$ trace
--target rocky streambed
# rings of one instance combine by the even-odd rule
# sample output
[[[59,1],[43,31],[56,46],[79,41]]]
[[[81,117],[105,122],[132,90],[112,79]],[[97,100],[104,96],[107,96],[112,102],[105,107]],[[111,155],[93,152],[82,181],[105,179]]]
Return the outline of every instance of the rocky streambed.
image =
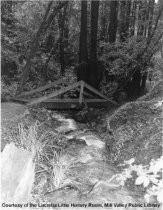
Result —
[[[30,119],[32,123],[39,118],[43,126],[40,132],[45,133],[49,128],[57,135],[52,135],[49,143],[51,146],[44,148],[42,152],[47,154],[45,160],[40,154],[41,160],[38,156],[35,169],[35,179],[31,194],[31,203],[37,204],[37,207],[44,209],[46,208],[65,209],[83,209],[87,208],[92,209],[131,209],[142,209],[143,206],[146,210],[152,208],[144,205],[144,201],[141,195],[120,185],[114,177],[115,174],[120,173],[117,169],[111,162],[108,157],[108,150],[106,149],[105,142],[102,136],[97,133],[96,130],[91,130],[77,122],[68,114],[45,110],[39,113],[39,110],[33,110],[26,113]],[[11,119],[11,116],[17,116],[22,115],[26,111],[25,107],[20,107],[20,105],[14,104],[2,104],[2,113],[4,128]],[[55,146],[56,139],[60,139],[60,144]],[[19,160],[16,161],[15,164],[19,164]],[[13,174],[18,172],[13,170]],[[49,156],[53,154],[53,158]]]

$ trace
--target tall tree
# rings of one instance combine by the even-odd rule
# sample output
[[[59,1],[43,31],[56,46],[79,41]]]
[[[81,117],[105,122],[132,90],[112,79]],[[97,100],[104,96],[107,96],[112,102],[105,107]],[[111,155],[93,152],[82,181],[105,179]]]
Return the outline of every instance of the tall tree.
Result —
[[[87,1],[83,0],[81,2],[81,20],[80,33],[79,50],[79,63],[86,62],[87,64],[88,60],[88,56],[87,41]]]
[[[58,17],[59,33],[59,49],[60,59],[61,73],[62,77],[65,73],[65,46],[66,48],[65,44],[65,40],[67,35],[65,32],[66,32],[66,20],[67,10],[68,4],[66,4],[59,12]]]
[[[79,63],[76,67],[75,70],[77,74],[77,77],[78,81],[82,80],[88,83],[88,56],[87,39],[87,2],[86,0],[82,0],[81,3],[81,8],[80,29],[79,49]]]
[[[134,36],[135,35],[135,31],[136,17],[137,5],[137,1],[134,0],[132,3],[131,14],[130,29],[130,36]]]
[[[118,1],[116,0],[115,1],[111,1],[110,6],[110,17],[109,32],[109,41],[110,43],[114,43],[116,40],[117,27],[118,23],[117,14],[118,16]]]
[[[92,1],[91,4],[91,44],[90,57],[91,61],[97,61],[97,37],[98,23],[98,19],[99,5],[99,1]]]
[[[146,21],[144,36],[148,37],[146,38],[148,39],[150,37],[151,33],[153,20],[154,4],[154,0],[149,0],[147,9],[146,14]],[[142,75],[141,90],[143,92],[145,91],[146,85],[147,76],[148,72],[147,74],[147,69],[145,69]]]
[[[88,76],[89,78],[89,84],[98,89],[102,78],[103,66],[98,60],[97,57],[97,38],[98,24],[99,6],[99,1],[91,1],[91,41],[90,58],[88,70],[89,70]]]
[[[151,34],[152,26],[153,18],[154,6],[154,2],[156,1],[152,0],[149,0],[148,9],[148,24],[149,22],[148,27],[148,36],[147,34],[148,38]]]
[[[120,39],[123,43],[126,40],[129,34],[130,17],[131,7],[131,1],[121,0],[120,5],[120,14],[119,29]]]
[[[124,1],[120,1],[120,7],[119,22],[119,29],[120,41],[123,41],[121,42],[125,41],[125,32],[126,34],[125,26],[125,22],[126,14],[125,16],[126,10],[126,0]]]
[[[100,40],[103,41],[107,41],[107,36],[108,22],[107,18],[108,8],[108,3],[109,3],[111,2],[103,1],[101,3],[101,11],[100,26]]]
[[[146,1],[141,1],[143,2],[140,2],[139,8],[138,23],[138,31],[137,35],[140,36],[145,36],[146,31],[145,28],[146,30],[145,24],[146,26],[146,22],[147,8]]]

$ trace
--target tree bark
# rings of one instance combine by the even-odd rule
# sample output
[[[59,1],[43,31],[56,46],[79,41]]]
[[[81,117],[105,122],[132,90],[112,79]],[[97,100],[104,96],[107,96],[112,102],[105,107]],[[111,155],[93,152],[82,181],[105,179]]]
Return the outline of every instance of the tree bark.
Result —
[[[130,18],[131,8],[131,1],[121,0],[120,5],[120,22],[119,31],[120,37],[120,41],[124,42],[128,38],[129,34]]]
[[[131,19],[130,32],[130,36],[134,36],[135,34],[135,27],[136,17],[137,3],[135,0],[132,4],[131,15]]]
[[[92,61],[97,61],[97,38],[98,22],[98,17],[99,5],[99,1],[92,1],[91,4],[91,44],[90,59]]]
[[[149,0],[149,4],[148,8],[149,6],[148,14],[149,12],[148,19],[149,17],[148,31],[148,37],[150,37],[152,29],[153,16],[154,8],[154,0]]]
[[[61,73],[62,77],[65,73],[65,25],[66,17],[67,9],[67,5],[65,5],[65,7],[60,10],[59,13],[58,18],[59,32],[60,36],[59,34],[59,47],[60,59]]]
[[[126,14],[125,16],[126,10],[126,1],[121,0],[120,3],[120,15],[119,20],[120,18],[119,23],[119,29],[120,41],[124,42],[125,40],[125,35],[126,31],[125,26],[125,22]]]
[[[144,36],[145,38],[146,30],[146,26],[145,28],[146,22],[147,8],[146,1],[144,1],[140,3],[139,13],[138,18],[138,31],[137,35],[140,36]]]
[[[88,58],[87,41],[87,2],[86,0],[82,0],[81,3],[81,24],[80,33],[79,54],[79,63],[86,62],[86,63],[88,62]]]
[[[125,31],[126,29],[125,36],[127,39],[129,36],[129,30],[131,18],[131,1],[127,1],[126,8],[126,18],[125,16],[126,21],[124,22],[126,22],[125,26],[126,24]]]
[[[110,43],[114,43],[116,40],[117,27],[118,23],[117,17],[118,11],[118,1],[111,1],[110,6],[110,17],[109,32],[109,41]]]
[[[108,3],[111,3],[109,2],[104,1],[100,3],[102,4],[102,6],[100,25],[101,26],[100,31],[100,40],[103,41],[107,41],[108,31],[107,32],[108,28],[107,26],[108,24],[107,17]]]

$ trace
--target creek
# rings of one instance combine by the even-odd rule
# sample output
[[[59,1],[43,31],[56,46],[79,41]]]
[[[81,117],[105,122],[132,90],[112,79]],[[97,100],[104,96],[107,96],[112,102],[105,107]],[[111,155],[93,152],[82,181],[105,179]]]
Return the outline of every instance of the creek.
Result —
[[[130,190],[124,186],[120,186],[118,182],[113,178],[115,174],[119,173],[115,166],[109,161],[104,139],[98,133],[96,130],[91,130],[85,125],[81,130],[81,124],[73,119],[70,114],[53,111],[51,114],[51,120],[59,123],[54,129],[59,133],[63,133],[67,142],[66,146],[62,155],[62,163],[63,169],[67,167],[67,169],[63,177],[64,184],[62,183],[58,190],[54,190],[50,191],[46,186],[47,182],[47,177],[44,175],[38,177],[37,184],[34,188],[39,188],[42,195],[42,202],[56,204],[59,209],[82,209],[86,208],[93,209],[113,209],[118,208],[119,210],[126,209],[130,209],[128,204],[142,204],[143,198],[138,194]],[[2,109],[2,122],[4,126],[8,119],[17,116],[22,115],[26,109],[23,106],[15,104],[3,104]],[[137,207],[131,207],[137,210],[142,209],[141,205],[137,205]],[[148,210],[148,206],[144,209]],[[60,176],[59,179],[62,179]]]

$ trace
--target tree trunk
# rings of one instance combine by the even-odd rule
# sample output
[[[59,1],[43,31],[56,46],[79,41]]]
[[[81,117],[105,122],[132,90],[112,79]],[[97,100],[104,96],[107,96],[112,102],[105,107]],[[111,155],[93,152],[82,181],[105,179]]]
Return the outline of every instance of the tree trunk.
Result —
[[[147,4],[146,6],[146,1],[142,2],[141,1],[139,9],[138,22],[138,31],[137,35],[140,36],[145,36],[145,32],[146,26],[145,28],[146,20],[146,12],[147,14],[146,8]]]
[[[152,29],[153,16],[154,8],[154,0],[149,0],[149,7],[148,5],[149,9],[149,16],[148,14],[149,19],[148,30],[148,39],[150,37]]]
[[[99,5],[99,1],[92,1],[91,4],[91,44],[90,59],[92,61],[97,61],[97,38],[98,22],[98,17]]]
[[[117,26],[118,22],[117,18],[118,10],[118,1],[114,0],[116,1],[111,1],[110,6],[110,17],[109,32],[109,41],[110,43],[114,43],[116,40]]]
[[[109,2],[103,1],[102,3],[101,1],[102,7],[101,17],[100,24],[101,28],[100,29],[100,40],[103,41],[107,41],[107,29],[108,29],[107,25],[108,25],[107,21],[107,17],[108,3],[111,3]]]
[[[97,59],[97,40],[98,22],[99,5],[99,1],[91,1],[91,44],[90,55],[90,59],[88,69],[89,73],[88,71],[89,84],[95,88],[98,89],[102,78],[101,79],[103,66]]]
[[[67,6],[66,4],[64,8],[61,8],[63,9],[59,11],[58,19],[59,31],[59,47],[60,59],[61,73],[62,77],[65,73],[65,26],[66,16],[67,10]]]
[[[130,36],[134,36],[135,34],[135,27],[136,17],[137,3],[135,0],[132,5],[131,14],[131,19],[130,32]]]
[[[86,0],[82,0],[81,3],[81,21],[80,36],[79,51],[79,63],[86,62],[87,64],[88,60],[88,56],[87,43],[87,2]]]
[[[126,9],[126,1],[121,0],[120,5],[120,15],[119,20],[120,18],[119,23],[119,27],[120,41],[124,42],[125,40],[125,29],[126,31],[125,26],[125,21],[126,15],[125,17]]]
[[[78,81],[82,80],[88,83],[88,76],[87,78],[88,70],[88,57],[87,40],[87,2],[86,0],[82,0],[81,3],[81,21],[80,32],[79,49],[79,64],[75,67],[75,71],[77,75],[77,79]]]
[[[126,21],[124,22],[126,22],[125,27],[125,37],[128,38],[129,36],[129,32],[130,22],[131,16],[130,18],[131,14],[131,1],[127,1],[126,8],[126,18],[125,16]]]

